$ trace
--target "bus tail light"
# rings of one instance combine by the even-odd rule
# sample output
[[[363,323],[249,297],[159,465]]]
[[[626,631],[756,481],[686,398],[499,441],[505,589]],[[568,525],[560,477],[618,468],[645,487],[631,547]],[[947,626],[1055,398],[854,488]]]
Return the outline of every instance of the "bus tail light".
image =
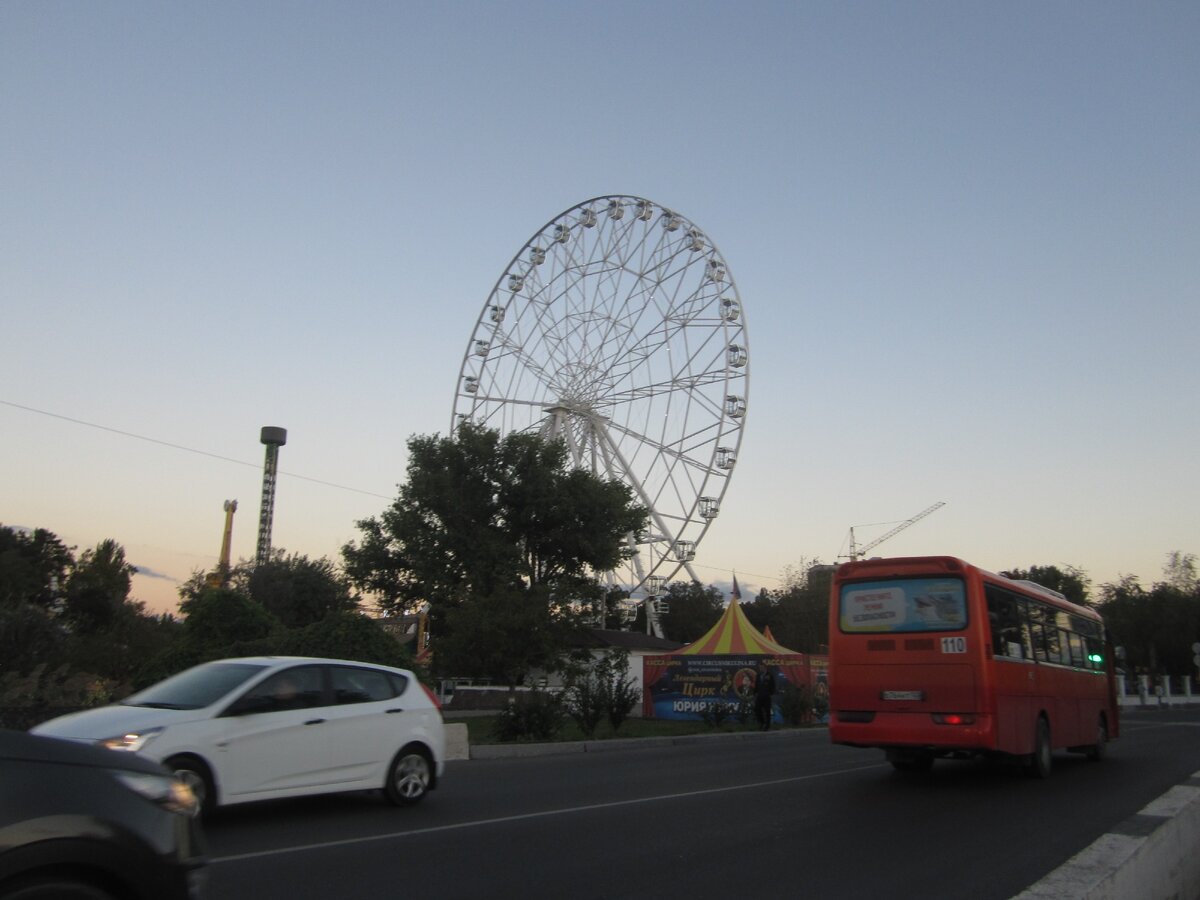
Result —
[[[975,716],[972,714],[954,713],[933,713],[932,717],[934,724],[949,725],[971,725],[975,724]]]

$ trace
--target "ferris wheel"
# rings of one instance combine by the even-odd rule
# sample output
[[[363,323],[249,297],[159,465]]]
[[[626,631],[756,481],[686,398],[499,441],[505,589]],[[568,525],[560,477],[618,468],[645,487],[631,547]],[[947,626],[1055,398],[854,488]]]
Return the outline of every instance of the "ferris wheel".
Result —
[[[707,234],[678,213],[638,197],[613,195],[595,198],[568,209],[536,232],[510,261],[485,302],[466,347],[455,392],[451,429],[468,420],[502,432],[531,431],[564,441],[574,465],[627,484],[650,514],[647,531],[627,537],[626,566],[608,576],[611,583],[653,598],[682,567],[695,579],[691,564],[700,541],[718,515],[740,448],[747,406],[749,358],[744,311],[727,264]]]

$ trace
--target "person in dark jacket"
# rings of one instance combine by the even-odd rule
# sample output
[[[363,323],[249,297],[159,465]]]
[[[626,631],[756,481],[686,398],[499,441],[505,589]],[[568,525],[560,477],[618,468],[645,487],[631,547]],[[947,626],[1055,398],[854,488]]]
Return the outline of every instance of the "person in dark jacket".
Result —
[[[755,714],[760,730],[769,730],[773,715],[772,704],[772,697],[776,689],[775,677],[764,661],[759,661],[757,668],[754,688],[755,698]]]

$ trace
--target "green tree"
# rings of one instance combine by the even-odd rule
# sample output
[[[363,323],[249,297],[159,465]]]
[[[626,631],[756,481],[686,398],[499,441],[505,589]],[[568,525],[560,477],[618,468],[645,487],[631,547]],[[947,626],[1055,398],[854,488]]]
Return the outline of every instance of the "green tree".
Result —
[[[517,587],[472,597],[469,601],[435,608],[432,629],[434,636],[431,643],[435,670],[464,677],[484,678],[512,686],[522,684],[533,669],[554,670],[571,642],[571,637],[580,624],[578,616],[568,609],[557,608],[550,600],[543,586],[530,589]]]
[[[563,649],[563,628],[577,621],[576,606],[598,602],[593,573],[614,569],[621,560],[624,536],[643,529],[647,517],[625,486],[570,467],[566,447],[531,434],[506,435],[467,422],[451,437],[412,437],[406,479],[395,502],[379,516],[359,521],[360,539],[342,548],[344,568],[353,586],[374,595],[382,609],[400,615],[430,603],[435,666],[441,671],[462,674],[487,671],[511,684],[521,680],[531,666],[541,666]]]
[[[51,619],[43,609],[30,602],[12,602],[0,604],[0,674],[29,673],[39,664],[55,663],[59,660],[63,637],[61,630]]]
[[[1168,557],[1164,572],[1165,580],[1156,583],[1146,591],[1134,576],[1124,576],[1115,583],[1101,585],[1098,607],[1116,644],[1124,648],[1124,666],[1132,673],[1179,675],[1191,674],[1193,669],[1191,645],[1200,639],[1200,587],[1194,577],[1194,556],[1173,552]]]
[[[40,528],[30,531],[0,525],[0,606],[9,606],[27,603],[51,611],[58,601],[68,573],[74,564],[73,553],[53,533]]]
[[[562,695],[565,709],[586,737],[592,737],[600,722],[607,719],[615,735],[641,697],[629,675],[629,655],[624,649],[610,649],[596,657],[586,654],[568,666],[565,687]]]
[[[756,629],[763,631],[776,620],[776,599],[768,589],[763,589],[750,603],[742,602],[741,607],[747,618]]]
[[[248,562],[240,563],[231,573],[230,584],[260,604],[287,628],[303,628],[336,613],[353,612],[359,606],[346,579],[328,558],[313,560],[302,554],[287,555],[280,549],[266,562],[258,566]]]
[[[1091,582],[1084,571],[1074,566],[1065,566],[1061,569],[1055,565],[1041,566],[1034,565],[1027,569],[1013,569],[999,573],[1013,580],[1027,580],[1063,594],[1070,601],[1080,605],[1088,605]]]
[[[701,637],[714,626],[724,612],[723,593],[715,586],[704,586],[695,581],[670,583],[663,598],[669,605],[669,610],[661,619],[664,636],[671,640],[683,643],[690,643]],[[645,613],[643,608],[634,623],[634,630],[645,630]]]
[[[73,567],[67,580],[62,617],[73,630],[86,633],[101,633],[109,630],[126,609],[136,567],[127,562],[124,549],[112,539],[106,539],[98,544],[94,550],[85,550]]]
[[[469,595],[487,595],[516,586],[553,585],[615,568],[622,558],[623,536],[643,529],[647,512],[634,504],[628,487],[570,467],[565,445],[530,434],[510,434],[502,438],[498,433],[467,422],[452,438],[436,436],[409,439],[408,481],[400,487],[398,499],[378,517],[357,522],[362,538],[343,547],[344,566],[353,586],[377,595],[382,608],[395,613],[411,611],[423,603],[457,602]]]
[[[1167,554],[1167,562],[1164,567],[1164,574],[1165,582],[1172,587],[1183,592],[1194,592],[1200,585],[1200,578],[1197,573],[1197,558],[1195,554],[1185,554],[1178,551],[1173,551]]]
[[[320,620],[302,628],[291,630],[275,640],[276,652],[291,655],[355,660],[412,669],[414,662],[410,652],[377,624],[375,620],[359,612],[342,610],[330,613]]]
[[[238,655],[239,647],[271,636],[281,630],[279,621],[259,604],[240,592],[227,588],[209,588],[200,592],[196,597],[183,601],[180,607],[185,616],[176,649],[185,665],[192,665],[204,661]]]
[[[822,653],[827,651],[829,627],[828,623],[830,591],[834,567],[815,559],[802,561],[799,565],[786,568],[783,574],[784,587],[771,594],[770,618],[762,627],[769,625],[776,640],[791,650],[804,653]]]

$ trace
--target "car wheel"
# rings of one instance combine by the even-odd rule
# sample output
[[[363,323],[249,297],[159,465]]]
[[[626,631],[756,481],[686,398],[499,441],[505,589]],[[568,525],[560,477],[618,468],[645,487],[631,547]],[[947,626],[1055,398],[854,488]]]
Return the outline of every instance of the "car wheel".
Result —
[[[50,876],[21,881],[7,889],[3,894],[3,900],[113,900],[112,895],[94,885],[65,878],[61,878]]]
[[[1052,762],[1052,753],[1049,724],[1044,717],[1038,717],[1035,736],[1035,749],[1029,761],[1027,771],[1030,776],[1041,779],[1047,778],[1051,772]]]
[[[198,802],[200,815],[205,816],[210,815],[216,807],[216,792],[211,774],[206,765],[199,760],[191,757],[174,757],[164,761],[167,768],[191,789]]]
[[[396,805],[411,805],[421,801],[429,789],[432,778],[432,765],[426,753],[419,749],[407,748],[397,755],[390,766],[384,789],[385,795],[390,802]]]

